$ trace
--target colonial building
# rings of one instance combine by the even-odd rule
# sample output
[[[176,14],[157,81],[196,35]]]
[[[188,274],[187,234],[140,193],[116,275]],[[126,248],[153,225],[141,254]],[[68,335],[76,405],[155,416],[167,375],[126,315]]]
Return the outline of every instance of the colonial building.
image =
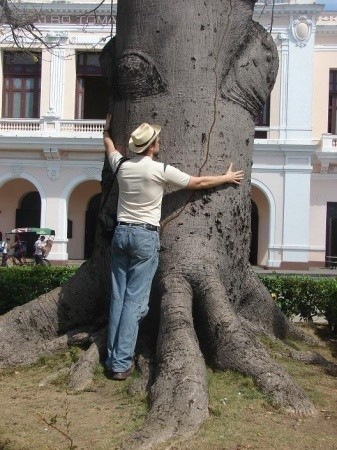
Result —
[[[4,27],[5,39],[1,40],[0,49],[1,53],[0,84],[2,91],[1,101],[0,138],[0,228],[3,234],[14,227],[38,226],[56,229],[55,244],[49,257],[53,260],[83,259],[91,255],[95,225],[95,219],[99,198],[101,173],[104,157],[102,141],[103,120],[108,109],[106,88],[99,65],[99,52],[115,32],[115,20],[116,6],[111,11],[111,4],[101,5],[97,11],[93,11],[98,2],[53,2],[42,2],[37,12],[37,25],[49,47],[45,49],[25,36],[18,43],[29,50],[28,54],[19,50]],[[37,8],[36,4],[26,4],[30,11]]]
[[[313,1],[298,0],[276,1],[274,7],[256,4],[255,18],[271,32],[279,51],[280,65],[277,81],[256,132],[252,181],[252,191],[255,245],[254,262],[271,267],[307,267],[311,265],[324,265],[326,257],[337,256],[337,63],[337,12],[325,12],[322,6]]]
[[[38,9],[37,24],[50,48],[43,48],[23,35],[18,43],[30,52],[18,49],[6,27],[2,27],[2,38],[0,44],[0,87],[2,91],[0,98],[0,230],[3,234],[16,226],[41,226],[55,229],[56,235],[50,259],[61,261],[86,258],[91,255],[100,188],[100,180],[103,161],[102,132],[107,105],[107,97],[98,62],[99,52],[115,30],[115,5],[103,4],[93,11],[99,2],[93,0],[89,2],[43,2]],[[306,268],[310,265],[324,266],[327,255],[337,257],[337,12],[328,12],[311,0],[275,0],[275,6],[256,3],[255,18],[271,32],[279,51],[280,67],[275,87],[257,123],[252,178],[252,263],[275,268],[284,267]]]

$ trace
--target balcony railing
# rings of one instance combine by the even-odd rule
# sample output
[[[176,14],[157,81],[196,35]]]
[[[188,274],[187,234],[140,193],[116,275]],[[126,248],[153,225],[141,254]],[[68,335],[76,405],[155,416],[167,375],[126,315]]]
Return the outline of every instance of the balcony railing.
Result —
[[[105,122],[104,120],[59,120],[54,118],[44,117],[40,119],[0,119],[0,136],[43,137],[49,136],[58,137],[68,137],[82,135],[88,135],[96,137],[100,136],[103,130]]]
[[[321,144],[320,147],[322,152],[337,152],[337,135],[333,135],[329,133],[324,133],[326,134],[322,134],[322,137],[320,143]]]
[[[66,132],[89,133],[102,133],[103,131],[104,123],[106,122],[90,121],[80,121],[76,120],[70,121],[66,121],[62,120],[61,122],[60,120],[60,128],[61,132]]]
[[[0,131],[3,132],[14,132],[18,131],[27,132],[33,132],[40,131],[41,129],[41,123],[39,119],[33,120],[27,120],[4,119],[0,120]]]
[[[296,3],[296,0],[258,0],[256,4],[257,5],[263,4],[264,5],[282,4],[285,4]]]

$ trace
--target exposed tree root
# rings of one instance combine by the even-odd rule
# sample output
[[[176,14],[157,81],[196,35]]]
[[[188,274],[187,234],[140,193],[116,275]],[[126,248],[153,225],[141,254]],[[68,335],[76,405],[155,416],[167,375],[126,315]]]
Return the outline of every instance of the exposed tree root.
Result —
[[[214,363],[218,369],[234,369],[252,377],[259,388],[266,394],[272,398],[274,403],[285,408],[289,412],[297,414],[310,415],[315,414],[315,408],[285,370],[273,361],[262,345],[253,334],[246,330],[243,323],[235,312],[227,297],[224,287],[218,279],[208,277],[207,280],[202,280],[203,300],[200,303],[199,307],[203,310],[208,326],[209,340],[212,344],[214,353]]]
[[[128,392],[132,395],[145,393],[149,391],[152,383],[153,383],[154,369],[154,362],[147,358],[142,354],[137,357],[136,363],[136,367],[139,373],[139,377],[133,380],[131,384],[128,389]]]
[[[192,289],[182,276],[170,275],[162,279],[161,286],[163,293],[161,304],[161,323],[158,344],[157,378],[151,390],[151,409],[142,429],[125,442],[123,448],[146,449],[174,437],[188,437],[196,431],[208,415],[208,402],[206,368],[194,331],[192,315]]]
[[[236,311],[248,320],[252,322],[262,330],[263,329],[269,334],[282,339],[289,337],[301,340],[314,345],[320,345],[319,340],[312,336],[306,333],[302,330],[294,325],[282,312],[270,295],[267,289],[249,265],[246,272],[245,285],[241,301],[234,305]]]
[[[39,387],[43,387],[53,382],[59,378],[61,376],[66,375],[64,376],[69,376],[69,369],[70,368],[66,367],[62,369],[57,371],[50,374],[39,382]]]
[[[337,376],[337,364],[334,363],[328,360],[318,353],[316,352],[304,352],[300,351],[290,350],[289,352],[289,356],[294,359],[308,364],[318,365],[324,369],[327,373],[333,376]]]
[[[135,364],[138,371],[139,375],[138,377],[134,379],[130,385],[128,390],[131,395],[138,393],[144,393],[149,392],[152,385],[154,381],[156,367],[155,355],[150,341],[147,336],[139,336],[137,344]]]
[[[83,327],[71,330],[61,336],[43,340],[40,336],[35,337],[32,333],[32,339],[27,342],[24,342],[24,348],[9,356],[6,353],[9,345],[7,341],[2,342],[1,349],[6,357],[3,361],[0,361],[0,368],[35,363],[40,356],[45,356],[50,355],[71,345],[83,344],[83,336],[88,336],[88,330],[92,327],[88,326],[83,326]],[[1,332],[6,329],[5,326],[4,328],[0,328]],[[79,341],[79,336],[82,336],[80,343]],[[23,354],[25,350],[28,354],[27,355]],[[85,339],[87,342],[88,338]]]
[[[91,344],[88,350],[83,353],[82,354],[77,362],[71,367],[70,374],[69,387],[76,391],[81,391],[88,388],[92,384],[93,373],[95,368],[99,362],[100,359],[103,359],[106,353],[107,331],[107,326],[93,334],[90,338]]]
[[[99,304],[102,293],[102,284],[91,264],[87,264],[79,269],[76,275],[64,285],[51,291],[24,305],[15,308],[0,318],[0,366],[4,367],[12,365],[28,364],[36,361],[39,356],[51,353],[63,347],[69,343],[69,338],[78,332],[73,330],[94,323],[99,309]]]
[[[248,331],[256,335],[261,335],[266,336],[270,339],[275,342],[283,349],[280,354],[283,356],[286,356],[295,360],[303,362],[306,364],[320,365],[327,373],[333,376],[337,376],[337,365],[328,360],[318,353],[313,351],[299,351],[291,349],[285,342],[280,339],[269,333],[263,328],[256,326],[247,320],[245,319],[241,319],[245,326]]]

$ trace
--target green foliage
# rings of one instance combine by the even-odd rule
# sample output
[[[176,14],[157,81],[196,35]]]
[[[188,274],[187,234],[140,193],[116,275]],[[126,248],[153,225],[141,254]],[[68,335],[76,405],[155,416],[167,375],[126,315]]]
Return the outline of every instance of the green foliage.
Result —
[[[322,277],[273,275],[271,276],[258,276],[267,288],[277,304],[288,317],[299,315],[304,320],[311,321],[314,316],[323,316],[328,322],[331,329],[337,331],[337,278],[333,277],[326,278]]]
[[[315,316],[322,316],[327,320],[331,329],[337,331],[337,277],[332,277],[288,276],[274,274],[276,275],[260,275],[259,277],[279,306],[288,317],[299,316],[304,320],[310,321]],[[0,315],[16,306],[21,305],[65,283],[75,274],[77,267],[64,267],[25,266],[21,267],[0,268]]]
[[[16,266],[11,268],[0,268],[0,314],[3,314],[16,306],[22,305],[39,296],[63,284],[71,278],[75,273],[78,268],[72,267],[55,267],[33,266],[24,266],[20,267]]]

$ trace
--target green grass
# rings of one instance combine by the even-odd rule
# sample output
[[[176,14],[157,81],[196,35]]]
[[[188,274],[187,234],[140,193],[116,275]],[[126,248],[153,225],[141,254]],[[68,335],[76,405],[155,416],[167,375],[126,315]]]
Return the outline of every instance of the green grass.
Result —
[[[38,414],[48,421],[56,415],[61,427],[67,404],[70,423],[69,434],[78,448],[97,450],[116,450],[126,437],[141,427],[149,408],[149,396],[137,394],[130,395],[128,391],[133,378],[121,383],[112,382],[105,377],[102,365],[96,366],[92,388],[84,392],[73,394],[67,388],[68,377],[63,373],[42,387],[39,387],[41,380],[68,367],[77,360],[82,350],[74,347],[40,359],[36,364],[24,367],[7,369],[0,372],[2,388],[2,422],[0,432],[0,449],[9,450],[53,450],[67,448],[65,439],[60,433],[42,424]],[[336,410],[337,394],[335,379],[327,374],[321,367],[308,365],[289,359],[284,351],[284,346],[277,341],[262,337],[262,341],[277,362],[283,365],[302,387],[319,411],[316,418],[302,418],[287,415],[282,409],[273,407],[271,400],[256,388],[252,379],[231,371],[215,372],[208,370],[209,401],[209,416],[196,435],[184,441],[175,441],[157,446],[154,450],[235,450],[239,449],[278,450],[333,449],[333,442],[337,442],[337,414]],[[301,350],[318,350],[293,340],[292,347]],[[333,360],[329,346],[317,349],[325,356]],[[140,376],[136,370],[132,377]]]

